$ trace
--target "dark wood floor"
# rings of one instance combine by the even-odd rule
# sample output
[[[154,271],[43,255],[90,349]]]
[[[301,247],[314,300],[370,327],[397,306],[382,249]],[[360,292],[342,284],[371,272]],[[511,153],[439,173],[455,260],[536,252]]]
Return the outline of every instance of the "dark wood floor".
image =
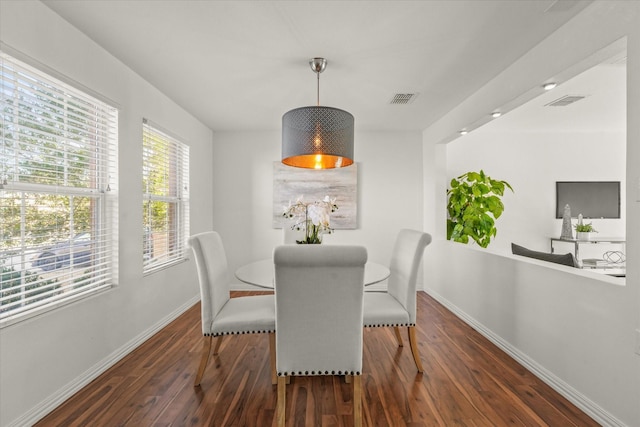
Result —
[[[363,364],[363,413],[365,426],[598,426],[595,422],[427,295],[420,292],[418,298],[418,337],[425,373],[417,374],[406,336],[404,347],[398,347],[391,328],[365,329]],[[200,355],[201,337],[199,305],[196,305],[86,387],[41,421],[39,426],[272,426],[276,404],[276,389],[270,382],[267,335],[245,335],[225,338],[219,356],[210,360],[199,389],[192,386]],[[297,377],[287,387],[287,424],[291,426],[352,426],[351,386],[338,377]]]

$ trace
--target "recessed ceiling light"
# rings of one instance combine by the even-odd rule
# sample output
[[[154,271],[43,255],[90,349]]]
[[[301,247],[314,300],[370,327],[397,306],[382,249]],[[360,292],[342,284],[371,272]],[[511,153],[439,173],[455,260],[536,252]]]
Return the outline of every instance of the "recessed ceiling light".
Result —
[[[554,89],[557,85],[558,84],[554,82],[550,82],[543,85],[544,90],[549,90]]]
[[[501,116],[502,114],[501,112],[497,111],[495,112],[494,112],[490,115],[494,118],[497,118]]]
[[[460,135],[465,135],[469,132],[466,130],[462,130],[458,133],[460,133]]]

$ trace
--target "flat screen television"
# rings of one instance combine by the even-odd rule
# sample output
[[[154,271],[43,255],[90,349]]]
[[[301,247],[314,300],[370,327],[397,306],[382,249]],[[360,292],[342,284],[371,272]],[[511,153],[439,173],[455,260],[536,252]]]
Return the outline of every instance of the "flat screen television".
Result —
[[[563,218],[565,204],[570,205],[571,215],[575,219],[580,213],[585,218],[620,218],[621,213],[620,196],[620,181],[564,181],[562,182],[556,182],[556,218]]]

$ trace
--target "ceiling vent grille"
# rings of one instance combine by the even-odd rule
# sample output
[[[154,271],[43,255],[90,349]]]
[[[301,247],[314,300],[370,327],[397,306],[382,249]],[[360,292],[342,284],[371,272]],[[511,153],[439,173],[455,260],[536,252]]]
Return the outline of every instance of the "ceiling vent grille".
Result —
[[[416,93],[396,93],[392,98],[390,102],[390,104],[395,105],[403,105],[411,103],[416,98],[418,94]]]
[[[562,107],[567,106],[581,100],[585,98],[587,96],[573,95],[566,95],[551,102],[545,105],[546,106]]]

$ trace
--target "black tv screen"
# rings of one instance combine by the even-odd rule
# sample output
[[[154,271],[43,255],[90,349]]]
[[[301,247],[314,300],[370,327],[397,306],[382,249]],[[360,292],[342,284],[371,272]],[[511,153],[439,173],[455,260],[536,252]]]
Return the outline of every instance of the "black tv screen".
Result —
[[[591,182],[587,181],[572,181],[570,182],[556,182],[556,218],[562,218],[565,205],[569,204],[571,212],[571,217],[576,218],[580,213],[585,218],[620,218],[621,213],[620,202],[620,181],[595,181]]]

